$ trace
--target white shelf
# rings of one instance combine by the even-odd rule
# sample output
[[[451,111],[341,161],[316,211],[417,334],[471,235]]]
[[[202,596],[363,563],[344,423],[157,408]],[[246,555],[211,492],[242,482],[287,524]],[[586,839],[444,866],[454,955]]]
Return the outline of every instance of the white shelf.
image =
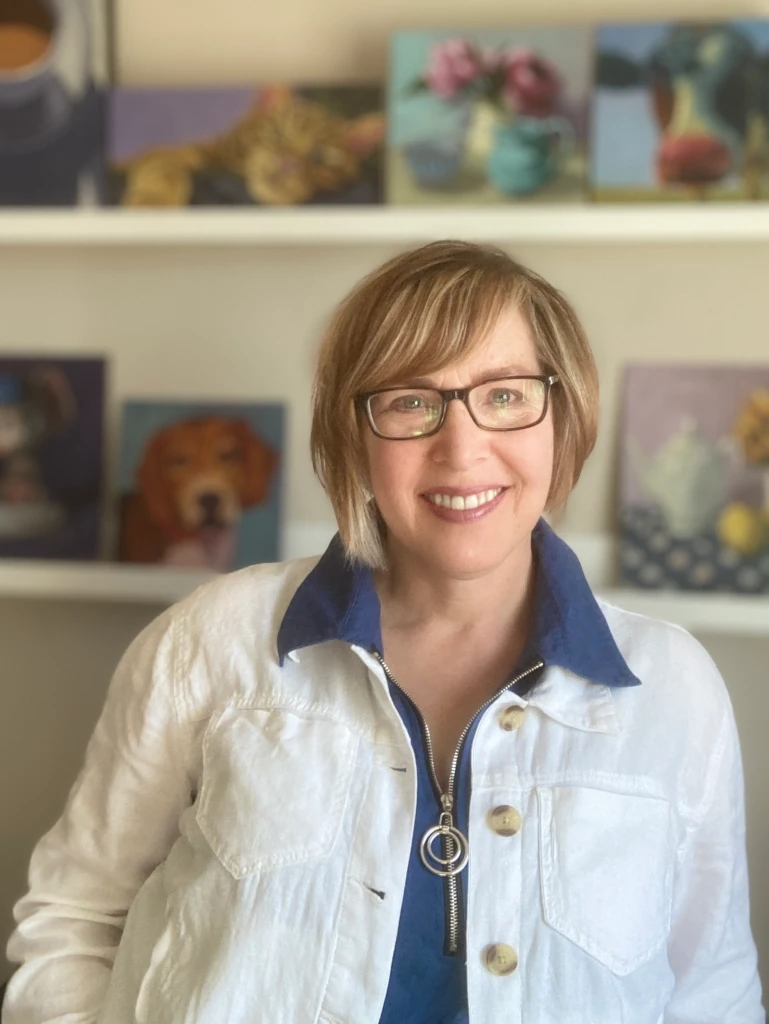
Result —
[[[630,611],[677,624],[694,633],[732,634],[746,636],[761,636],[769,638],[769,596],[752,596],[724,594],[704,594],[662,591],[648,591],[613,588],[598,588],[596,593],[612,604]]]
[[[253,245],[362,245],[384,243],[420,243],[449,237],[492,242],[564,243],[717,242],[769,242],[769,202],[722,204],[550,205],[472,208],[427,208],[369,207],[257,209],[193,209],[162,211],[132,211],[116,209],[10,210],[0,211],[0,246],[64,245],[68,246]]]
[[[170,604],[184,597],[200,584],[214,577],[213,573],[201,570],[108,563],[68,562],[0,559],[0,597],[38,598],[52,600],[107,601],[118,603]]]
[[[177,568],[104,563],[0,560],[0,597],[167,605],[181,599],[202,583],[215,577],[211,572]],[[602,582],[610,578],[613,555],[613,541],[607,537],[581,534],[564,537],[580,557],[587,577],[600,597],[627,610],[676,623],[693,632],[700,632],[769,637],[769,595],[752,597],[739,595],[630,590],[611,587]],[[315,524],[294,524],[287,527],[284,544],[286,557],[300,557],[321,552],[333,534],[333,527]]]

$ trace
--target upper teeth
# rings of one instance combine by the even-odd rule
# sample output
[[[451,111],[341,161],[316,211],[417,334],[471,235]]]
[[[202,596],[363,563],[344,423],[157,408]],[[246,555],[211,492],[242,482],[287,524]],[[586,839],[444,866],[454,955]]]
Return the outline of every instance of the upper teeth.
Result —
[[[501,487],[496,489],[483,491],[465,496],[450,496],[446,494],[434,493],[426,495],[430,501],[437,505],[456,510],[463,510],[477,508],[493,500],[501,491]]]

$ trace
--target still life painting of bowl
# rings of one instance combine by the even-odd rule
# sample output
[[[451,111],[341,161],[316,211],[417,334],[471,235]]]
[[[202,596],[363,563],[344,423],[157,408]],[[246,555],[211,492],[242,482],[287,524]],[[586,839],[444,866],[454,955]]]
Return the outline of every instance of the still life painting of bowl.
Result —
[[[769,366],[632,366],[626,374],[620,497],[620,565],[622,582],[638,587],[769,594]]]
[[[591,64],[589,29],[567,27],[465,32],[406,31],[395,34],[392,41],[388,96],[387,201],[400,205],[497,204],[530,200],[573,201],[585,197],[585,139]]]

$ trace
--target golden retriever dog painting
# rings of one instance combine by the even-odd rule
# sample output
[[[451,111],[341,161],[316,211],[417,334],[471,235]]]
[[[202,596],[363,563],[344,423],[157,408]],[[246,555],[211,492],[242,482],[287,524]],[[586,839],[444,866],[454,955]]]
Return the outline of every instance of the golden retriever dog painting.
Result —
[[[280,438],[276,435],[275,422],[265,424],[273,430],[259,429],[251,417],[206,411],[182,417],[149,432],[140,440],[139,420],[151,421],[152,404],[128,403],[124,435],[124,463],[129,460],[131,485],[122,494],[118,555],[122,561],[205,568],[225,572],[247,563],[277,559],[276,475],[279,467]],[[262,529],[245,531],[246,521],[261,513]],[[277,407],[263,407],[263,412],[283,412]]]

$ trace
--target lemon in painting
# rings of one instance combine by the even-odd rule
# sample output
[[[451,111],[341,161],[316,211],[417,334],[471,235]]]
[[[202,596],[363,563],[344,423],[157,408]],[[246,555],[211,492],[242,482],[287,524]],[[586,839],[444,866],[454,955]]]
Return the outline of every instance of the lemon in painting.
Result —
[[[764,512],[744,503],[731,503],[722,510],[718,523],[718,534],[723,544],[745,555],[754,555],[769,543],[769,519]]]

